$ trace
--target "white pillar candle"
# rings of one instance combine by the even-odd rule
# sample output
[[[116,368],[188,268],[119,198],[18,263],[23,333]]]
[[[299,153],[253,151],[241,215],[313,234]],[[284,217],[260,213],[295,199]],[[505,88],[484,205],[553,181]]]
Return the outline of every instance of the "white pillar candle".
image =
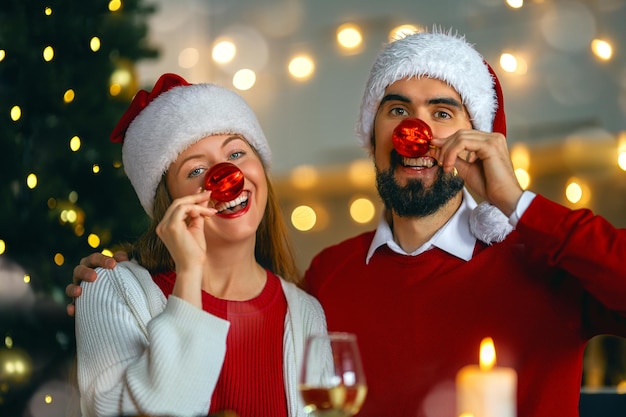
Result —
[[[480,355],[480,365],[469,365],[464,367],[457,373],[456,382],[457,415],[465,417],[516,417],[516,407],[517,375],[514,369],[505,367],[495,367],[495,350],[492,338],[486,338],[481,342]]]

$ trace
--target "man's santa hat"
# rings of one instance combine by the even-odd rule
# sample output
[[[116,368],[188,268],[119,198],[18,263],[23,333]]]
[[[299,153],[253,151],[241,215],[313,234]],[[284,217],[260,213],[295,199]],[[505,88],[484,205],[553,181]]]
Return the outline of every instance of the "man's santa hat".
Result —
[[[124,169],[134,188],[143,207],[151,218],[153,214],[153,205],[157,187],[163,175],[182,152],[193,144],[208,136],[220,134],[238,134],[244,137],[258,153],[265,166],[269,168],[271,161],[271,152],[267,141],[255,114],[242,97],[232,91],[214,84],[190,84],[180,76],[173,74],[164,74],[157,81],[151,92],[141,90],[136,94],[127,110],[116,125],[111,135],[112,142],[123,142],[122,154]]]
[[[470,116],[473,128],[487,132],[500,132],[506,136],[506,124],[501,86],[495,73],[478,52],[461,36],[450,32],[435,31],[416,33],[389,43],[378,56],[372,68],[362,101],[356,129],[361,145],[368,151],[372,151],[373,122],[386,88],[391,84],[402,79],[416,77],[434,78],[445,82],[458,92]]]
[[[499,132],[506,136],[506,122],[501,85],[493,69],[464,37],[448,31],[435,30],[431,32],[419,32],[394,41],[388,44],[377,57],[371,71],[362,101],[356,128],[357,137],[362,147],[371,154],[373,150],[373,126],[375,117],[386,89],[391,84],[401,79],[426,77],[444,81],[458,92],[469,115],[474,129],[489,132]],[[511,228],[503,214],[493,206],[482,203],[474,212],[472,218],[472,229],[478,238],[489,243],[502,240],[510,232]]]

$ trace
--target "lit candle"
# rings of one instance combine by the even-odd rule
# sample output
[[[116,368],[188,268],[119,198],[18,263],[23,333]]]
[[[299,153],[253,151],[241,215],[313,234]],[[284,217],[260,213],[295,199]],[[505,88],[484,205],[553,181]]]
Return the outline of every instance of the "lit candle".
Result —
[[[516,417],[517,374],[513,368],[495,367],[496,359],[494,344],[492,338],[484,338],[480,346],[480,365],[469,365],[462,368],[457,374],[456,381],[457,415],[464,417]]]

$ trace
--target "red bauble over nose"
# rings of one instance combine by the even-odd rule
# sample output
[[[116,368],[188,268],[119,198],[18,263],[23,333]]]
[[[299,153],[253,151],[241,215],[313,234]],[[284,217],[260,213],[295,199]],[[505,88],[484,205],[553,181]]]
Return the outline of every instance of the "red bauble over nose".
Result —
[[[416,118],[404,119],[396,126],[393,132],[392,137],[393,146],[400,155],[409,158],[414,158],[424,156],[428,151],[430,147],[430,142],[433,136],[432,131],[428,124],[421,120]]]
[[[211,197],[218,201],[224,202],[233,200],[243,191],[244,183],[244,176],[242,171],[236,166],[227,162],[223,162],[213,166],[206,175],[204,184],[206,190],[212,191]]]

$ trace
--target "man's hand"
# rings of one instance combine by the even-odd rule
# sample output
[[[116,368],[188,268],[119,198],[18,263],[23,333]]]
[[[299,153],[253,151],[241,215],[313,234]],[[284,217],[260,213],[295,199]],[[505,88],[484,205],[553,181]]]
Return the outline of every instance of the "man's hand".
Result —
[[[508,217],[512,214],[523,191],[517,179],[507,146],[506,139],[501,133],[488,133],[475,130],[459,130],[448,138],[438,139],[434,138],[431,143],[437,147],[436,156],[446,172],[452,172],[455,168],[464,181],[468,188],[498,208]]]
[[[80,282],[85,281],[93,282],[98,277],[94,268],[101,267],[107,269],[113,269],[117,262],[126,261],[128,260],[128,253],[121,251],[117,251],[112,258],[101,253],[93,253],[90,255],[81,259],[80,264],[75,267],[73,273],[73,282],[67,285],[65,293],[69,297],[73,299],[71,303],[67,305],[67,314],[70,316],[75,316],[75,311],[74,298],[75,298],[81,295],[81,291]]]

